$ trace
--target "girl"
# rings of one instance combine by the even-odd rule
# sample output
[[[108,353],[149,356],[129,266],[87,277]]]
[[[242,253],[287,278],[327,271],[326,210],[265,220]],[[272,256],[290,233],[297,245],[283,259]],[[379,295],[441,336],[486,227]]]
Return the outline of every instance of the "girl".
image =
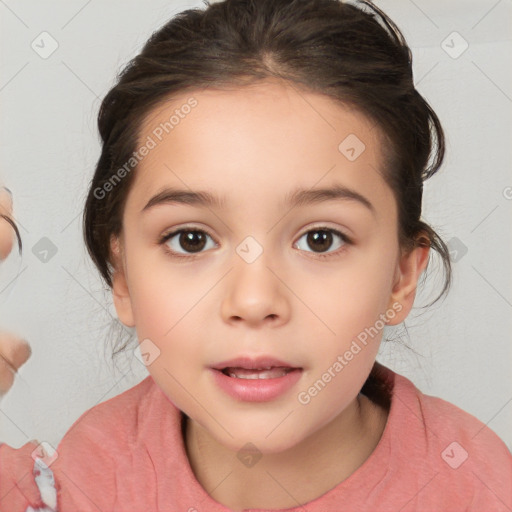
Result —
[[[84,210],[85,239],[89,253],[112,292],[119,320],[136,330],[143,362],[151,375],[131,389],[86,411],[70,428],[53,454],[30,442],[17,450],[0,445],[0,511],[19,512],[36,509],[67,511],[211,511],[246,510],[371,511],[512,510],[512,457],[502,441],[479,420],[441,399],[424,395],[408,380],[375,361],[384,326],[400,325],[412,308],[418,283],[433,250],[439,252],[446,269],[445,293],[451,280],[448,247],[421,218],[422,183],[439,169],[444,155],[444,135],[436,114],[413,86],[410,50],[394,23],[368,1],[352,5],[333,0],[226,0],[203,9],[183,11],[152,36],[102,102],[98,122],[103,145]]]

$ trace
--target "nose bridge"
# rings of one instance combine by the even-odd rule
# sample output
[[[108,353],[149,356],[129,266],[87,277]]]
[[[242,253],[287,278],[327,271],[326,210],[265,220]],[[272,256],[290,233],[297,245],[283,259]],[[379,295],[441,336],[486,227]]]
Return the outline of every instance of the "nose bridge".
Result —
[[[225,320],[240,319],[253,323],[263,321],[268,318],[275,320],[279,319],[284,320],[288,315],[288,301],[282,285],[276,274],[279,270],[276,266],[275,252],[266,248],[255,236],[249,235],[235,248],[236,254],[233,259],[233,270],[230,275],[222,306],[222,314]],[[266,237],[265,241],[269,241],[271,237]]]
[[[235,249],[237,256],[234,260],[234,273],[232,285],[243,293],[249,299],[251,295],[259,300],[270,300],[270,297],[264,298],[275,293],[277,286],[275,275],[269,269],[272,265],[272,259],[275,267],[277,264],[274,254],[269,246],[269,236],[262,241],[262,236],[257,237],[263,242],[258,241],[253,235],[248,235]]]

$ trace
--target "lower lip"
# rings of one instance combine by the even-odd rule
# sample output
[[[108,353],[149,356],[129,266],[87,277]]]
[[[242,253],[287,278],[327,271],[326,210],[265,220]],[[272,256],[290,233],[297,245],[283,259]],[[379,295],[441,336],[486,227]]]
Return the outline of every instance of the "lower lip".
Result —
[[[283,376],[278,378],[264,379],[244,379],[226,376],[221,370],[210,369],[213,373],[216,384],[225,392],[232,397],[238,400],[250,402],[264,402],[272,400],[283,394],[295,385],[299,380],[302,374],[302,369],[295,369]]]

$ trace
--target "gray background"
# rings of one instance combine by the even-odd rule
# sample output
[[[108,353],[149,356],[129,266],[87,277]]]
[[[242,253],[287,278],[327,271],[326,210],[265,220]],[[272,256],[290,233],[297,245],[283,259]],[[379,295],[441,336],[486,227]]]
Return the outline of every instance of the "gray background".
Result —
[[[95,120],[101,99],[112,85],[117,72],[165,20],[186,7],[201,7],[201,1],[145,1],[0,1],[1,66],[0,75],[1,129],[0,177],[14,192],[15,214],[25,244],[22,257],[14,252],[0,269],[0,327],[25,337],[34,349],[31,359],[21,370],[13,388],[0,403],[0,439],[17,448],[33,438],[56,445],[77,417],[89,408],[125,390],[147,377],[147,370],[130,351],[113,366],[110,355],[114,309],[86,253],[81,236],[81,213],[87,188],[100,149]],[[454,286],[446,300],[425,311],[416,308],[407,321],[409,350],[396,343],[384,343],[379,360],[412,380],[423,392],[444,398],[484,421],[512,448],[511,237],[510,221],[512,205],[511,142],[512,70],[511,66],[512,2],[508,0],[414,0],[380,0],[376,2],[401,28],[413,51],[415,83],[439,115],[447,136],[447,157],[441,172],[425,185],[424,216],[452,247],[454,260]],[[417,299],[418,307],[432,298],[440,278],[434,266],[423,291]],[[55,254],[37,252],[46,236],[55,248]],[[51,48],[51,37],[39,35],[46,30],[59,47],[45,59],[39,54]]]

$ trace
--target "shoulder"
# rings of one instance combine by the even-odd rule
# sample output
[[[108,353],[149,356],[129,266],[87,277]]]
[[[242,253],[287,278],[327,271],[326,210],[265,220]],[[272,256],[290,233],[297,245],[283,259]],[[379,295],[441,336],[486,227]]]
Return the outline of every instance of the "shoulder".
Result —
[[[44,493],[56,494],[59,510],[113,510],[120,499],[124,505],[155,494],[156,479],[153,475],[153,460],[160,452],[164,436],[176,438],[176,444],[179,439],[179,412],[149,376],[138,384],[118,395],[89,408],[71,425],[54,452],[40,455],[41,446],[47,449],[44,442],[40,445],[31,442],[18,449],[0,443],[0,511],[25,512],[27,505],[38,506]],[[35,464],[35,457],[41,457],[51,470],[43,475]],[[155,424],[160,427],[155,430]]]
[[[406,420],[411,424],[411,414],[417,421],[412,422],[413,427],[421,428],[432,441],[436,439],[441,443],[448,439],[458,441],[461,445],[465,443],[475,456],[493,454],[504,457],[506,461],[512,457],[507,447],[497,434],[479,419],[455,405],[439,397],[429,395],[422,392],[409,380],[403,376],[395,373],[395,385],[393,397],[401,402],[397,408],[402,420]]]
[[[155,384],[152,378],[148,376],[138,384],[123,392],[109,399],[99,403],[87,410],[77,418],[64,435],[57,448],[57,459],[54,467],[58,468],[71,463],[70,458],[76,458],[80,456],[83,460],[100,461],[105,466],[113,464],[114,459],[118,464],[128,450],[126,449],[135,443],[142,424],[148,415],[147,410],[150,405],[150,396],[154,391]]]
[[[111,437],[115,432],[120,440],[125,440],[137,431],[139,417],[143,414],[147,404],[146,398],[152,392],[155,385],[152,379],[149,375],[138,384],[111,398],[95,405],[78,417],[65,434],[61,443],[67,438],[89,432],[95,436],[104,437]]]
[[[492,500],[512,508],[512,455],[505,444],[496,433],[476,417],[444,399],[422,393],[411,381],[399,374],[395,374],[393,394],[394,422],[395,431],[393,436],[407,452],[407,458],[412,456],[429,468],[432,476],[437,480],[439,488],[450,488],[453,494],[471,498],[471,503],[488,503]]]
[[[130,455],[145,409],[148,405],[144,398],[152,392],[154,381],[149,376],[138,384],[114,397],[95,405],[83,413],[70,427],[58,445],[55,459],[50,466],[54,473],[58,495],[59,508],[66,510],[90,510],[92,502],[102,510],[112,510],[116,501],[118,489],[118,474],[126,472],[131,465]]]

